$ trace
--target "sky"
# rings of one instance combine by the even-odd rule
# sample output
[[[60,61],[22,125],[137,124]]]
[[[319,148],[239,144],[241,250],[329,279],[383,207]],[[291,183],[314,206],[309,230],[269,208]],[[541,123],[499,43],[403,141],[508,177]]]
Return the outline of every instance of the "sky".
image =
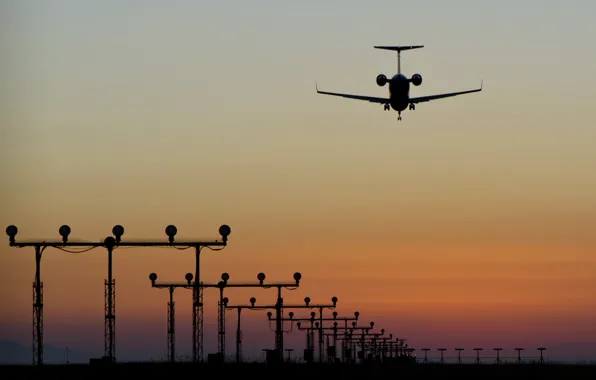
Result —
[[[164,227],[175,223],[179,239],[217,239],[220,224],[232,226],[228,248],[202,254],[202,279],[216,282],[227,271],[233,281],[255,281],[259,271],[272,281],[291,281],[293,272],[302,272],[301,288],[283,295],[286,302],[300,302],[306,295],[319,304],[338,296],[338,314],[350,315],[358,309],[362,319],[408,340],[412,348],[469,347],[505,347],[504,355],[515,356],[514,347],[525,346],[529,356],[542,344],[556,360],[579,356],[596,359],[596,174],[596,117],[592,111],[596,90],[593,16],[596,4],[588,0],[550,1],[311,1],[291,2],[269,1],[42,1],[23,0],[0,3],[0,152],[0,223],[19,226],[18,239],[59,239],[58,226],[70,224],[74,240],[104,240],[116,223],[125,226],[124,239],[166,239]],[[103,352],[103,283],[108,268],[105,249],[75,255],[48,248],[43,257],[45,343],[56,346]],[[165,355],[167,291],[152,289],[147,275],[155,271],[163,281],[181,281],[195,266],[190,251],[138,248],[115,252],[117,355],[138,352]],[[8,237],[0,247],[1,300],[0,339],[31,343],[33,248],[9,248]],[[423,44],[423,49],[402,53],[402,72],[423,75],[423,85],[411,89],[412,96],[472,89],[484,81],[483,92],[421,104],[397,122],[397,114],[370,103],[315,94],[315,80],[321,90],[378,96],[388,93],[374,83],[376,75],[396,72],[396,56],[371,46]],[[256,357],[275,343],[262,311],[245,315],[244,352]],[[190,354],[190,292],[177,290],[178,352]],[[205,352],[216,351],[216,293],[205,292]],[[231,304],[245,303],[252,296],[265,303],[276,301],[272,290],[227,290]],[[235,315],[228,315],[228,352],[233,354]],[[292,332],[287,347],[303,349],[304,335]]]

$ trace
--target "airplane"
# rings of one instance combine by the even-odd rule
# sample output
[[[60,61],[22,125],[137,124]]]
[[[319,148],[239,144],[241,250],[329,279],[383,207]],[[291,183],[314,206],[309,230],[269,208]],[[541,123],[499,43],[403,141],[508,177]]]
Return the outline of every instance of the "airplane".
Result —
[[[401,72],[401,52],[406,50],[419,49],[424,47],[424,45],[413,45],[409,46],[375,46],[373,48],[393,51],[397,51],[397,73],[390,80],[383,74],[379,74],[376,78],[376,82],[378,86],[384,86],[388,83],[389,98],[375,97],[320,91],[315,81],[317,93],[321,94],[337,96],[383,104],[386,112],[392,108],[398,112],[398,121],[402,119],[401,113],[408,108],[413,111],[416,104],[433,100],[482,91],[483,80],[482,79],[480,88],[470,90],[417,97],[410,97],[410,82],[415,86],[420,86],[422,83],[422,76],[418,73],[409,78]]]

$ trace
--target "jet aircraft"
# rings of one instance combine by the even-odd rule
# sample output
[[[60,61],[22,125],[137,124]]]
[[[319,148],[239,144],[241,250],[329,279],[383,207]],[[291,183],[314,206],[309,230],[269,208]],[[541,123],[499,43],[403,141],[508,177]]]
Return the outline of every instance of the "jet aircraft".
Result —
[[[418,73],[409,78],[401,72],[401,52],[407,50],[423,48],[425,45],[413,45],[411,46],[375,46],[373,48],[393,51],[397,51],[397,73],[392,78],[388,79],[386,75],[380,73],[376,78],[377,85],[382,87],[388,84],[389,97],[385,98],[321,91],[319,89],[315,81],[317,93],[321,94],[337,96],[383,104],[386,111],[392,109],[398,112],[398,120],[401,120],[401,113],[408,108],[413,111],[416,104],[433,100],[482,91],[482,80],[480,88],[470,90],[416,97],[410,97],[410,83],[419,87],[422,83],[422,76]]]

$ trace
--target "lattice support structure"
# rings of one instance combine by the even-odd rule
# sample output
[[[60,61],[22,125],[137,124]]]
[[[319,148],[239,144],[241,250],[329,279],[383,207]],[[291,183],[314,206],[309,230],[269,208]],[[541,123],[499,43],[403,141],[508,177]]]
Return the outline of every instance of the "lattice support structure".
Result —
[[[33,332],[32,352],[33,356],[33,365],[43,365],[43,284],[41,281],[39,285],[35,282],[33,282],[33,324],[32,328]]]
[[[203,289],[201,286],[193,288],[193,299],[195,300],[193,304],[193,362],[203,362]]]
[[[104,335],[104,355],[108,360],[113,361],[115,360],[115,281],[113,278],[111,281],[105,280],[104,284],[105,286],[105,312]]]
[[[168,324],[167,335],[168,343],[167,348],[168,346],[167,355],[168,359],[171,363],[175,362],[175,306],[175,302],[171,301],[168,304],[168,314],[167,318]]]
[[[218,300],[218,353],[220,353],[222,357],[222,360],[224,360],[226,351],[225,350],[225,308],[222,302]]]
[[[243,361],[242,342],[242,332],[243,331],[239,330],[237,332],[237,346],[236,344],[237,356],[236,354],[237,362],[239,363]]]

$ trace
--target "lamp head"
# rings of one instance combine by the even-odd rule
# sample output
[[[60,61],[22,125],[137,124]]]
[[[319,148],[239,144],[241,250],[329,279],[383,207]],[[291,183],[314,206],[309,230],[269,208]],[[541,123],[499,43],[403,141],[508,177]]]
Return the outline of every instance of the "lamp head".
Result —
[[[123,226],[119,225],[117,225],[113,227],[112,232],[116,239],[116,242],[119,243],[124,232],[124,230]]]
[[[227,242],[227,239],[231,232],[231,228],[227,225],[223,225],[219,227],[219,232],[222,237],[223,242]]]
[[[256,304],[256,299],[255,297],[251,297],[250,300],[251,307],[254,307],[255,302]]]
[[[14,244],[16,235],[18,232],[18,228],[14,225],[9,225],[6,229],[6,233],[9,237],[9,240],[11,244]]]
[[[272,312],[267,312],[267,317],[270,319],[272,316]]]
[[[174,225],[168,225],[165,230],[165,232],[168,237],[169,241],[172,244],[174,242],[174,238],[177,233],[177,227]]]
[[[295,280],[296,284],[299,284],[300,280],[301,280],[302,276],[300,272],[295,272],[293,276],[294,280]]]
[[[371,328],[374,328],[374,323],[372,320],[370,323]]]
[[[71,232],[71,228],[67,225],[62,225],[59,229],[59,233],[62,237],[63,242],[66,243],[68,240],[68,236],[69,236]]]
[[[311,312],[311,314],[310,312],[311,318],[315,318],[316,317],[316,313],[315,312]]]
[[[338,325],[338,324],[337,320],[336,323],[335,321],[333,325],[336,329]]]
[[[289,312],[289,318],[292,319],[294,315],[294,313],[293,312]]]
[[[338,313],[335,311],[332,313],[334,319],[337,318]]]
[[[110,236],[109,236],[104,240],[104,244],[106,248],[111,249],[116,245],[116,241],[114,237]]]
[[[192,273],[191,274],[190,272],[185,275],[185,279],[189,285],[190,285],[194,277]]]
[[[337,303],[338,302],[338,298],[336,297],[332,297],[332,302],[335,307]]]
[[[225,296],[222,300],[223,305],[226,306],[227,306],[227,305],[229,301],[230,300],[226,297]]]
[[[360,314],[357,310],[354,314],[355,318],[358,319]]]
[[[152,285],[154,285],[156,280],[157,280],[157,276],[158,277],[156,273],[151,273],[149,276],[150,282],[151,280]]]
[[[219,289],[222,289],[226,287],[226,283],[223,281],[219,281],[217,285]]]
[[[311,301],[309,297],[305,297],[304,300],[304,301],[307,307],[308,305],[309,307],[310,301]]]
[[[352,322],[352,327],[354,327],[355,328],[357,323],[355,322],[356,321]]]
[[[257,274],[257,278],[260,284],[261,285],[262,285],[266,277],[264,273],[261,272]]]
[[[223,274],[222,272],[221,278],[224,283],[227,283],[230,277],[230,275],[228,273],[224,272]]]
[[[300,330],[301,326],[301,322],[297,322],[297,326]]]

